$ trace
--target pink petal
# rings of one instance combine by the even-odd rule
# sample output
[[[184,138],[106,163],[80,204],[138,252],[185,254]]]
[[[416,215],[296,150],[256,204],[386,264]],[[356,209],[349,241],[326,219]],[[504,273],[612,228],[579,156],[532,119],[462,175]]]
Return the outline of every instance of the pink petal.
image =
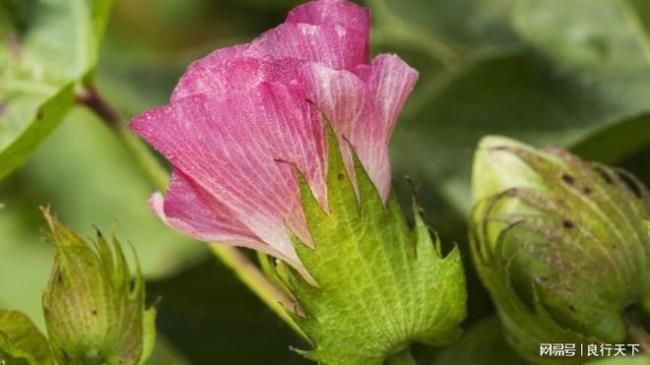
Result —
[[[291,10],[287,17],[286,22],[293,23],[306,23],[316,25],[321,25],[325,24],[332,25],[339,25],[347,29],[358,32],[367,39],[369,34],[370,22],[370,14],[368,10],[363,7],[348,1],[334,0],[323,0],[309,2],[298,6]]]
[[[388,151],[388,144],[398,116],[417,79],[417,73],[398,57],[391,55],[378,55],[370,66],[363,65],[356,68],[353,73],[343,70],[334,70],[323,65],[314,63],[308,65],[303,68],[303,77],[308,96],[324,114],[334,127],[338,134],[345,136],[354,148],[367,172],[385,201],[390,193],[391,179]],[[349,170],[352,164],[350,154],[343,145],[344,157]]]
[[[133,120],[131,127],[157,149],[180,170],[211,196],[229,209],[233,216],[255,235],[285,257],[296,257],[286,227],[306,243],[311,243],[300,201],[297,184],[290,165],[278,162],[278,160],[290,162],[302,171],[319,201],[326,207],[326,188],[324,178],[326,148],[324,144],[323,127],[316,112],[305,102],[302,93],[279,84],[262,84],[248,92],[235,95],[225,99],[200,95],[183,98],[165,107],[154,109]]]
[[[313,25],[306,23],[284,23],[275,28],[268,31],[255,41],[251,43],[246,53],[251,56],[266,57],[277,60],[286,58],[307,61],[314,61],[323,63],[333,68],[342,69],[352,68],[358,65],[368,63],[368,36],[352,29],[347,29],[342,26],[334,24]]]
[[[216,50],[206,56],[191,63],[177,84],[172,94],[171,101],[176,100],[188,96],[207,92],[221,94],[228,90],[228,85],[223,77],[223,73],[226,69],[227,64],[232,60],[240,58],[247,45],[243,44]]]
[[[153,209],[162,220],[171,227],[192,237],[204,241],[253,248],[279,257],[281,253],[274,251],[271,246],[263,242],[242,223],[235,216],[225,205],[213,197],[180,171],[173,171],[168,190],[164,198],[161,194],[157,193],[152,196],[150,203]],[[297,261],[295,257],[285,257],[293,261]]]
[[[217,51],[196,62],[192,63],[175,88],[171,100],[175,101],[191,95],[206,94],[223,98],[232,93],[244,93],[266,82],[274,82],[289,83],[295,76],[294,70],[302,65],[301,61],[291,59],[274,61],[244,56],[240,49],[232,47],[225,52]],[[231,59],[222,59],[229,54],[237,56]]]

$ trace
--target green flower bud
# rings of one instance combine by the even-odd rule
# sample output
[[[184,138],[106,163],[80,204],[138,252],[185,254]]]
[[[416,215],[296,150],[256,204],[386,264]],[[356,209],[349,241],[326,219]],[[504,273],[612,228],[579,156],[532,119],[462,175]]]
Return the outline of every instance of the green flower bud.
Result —
[[[538,150],[502,137],[487,137],[482,140],[476,153],[473,171],[473,191],[475,205],[471,220],[471,239],[473,256],[480,275],[495,302],[508,339],[524,356],[534,361],[550,360],[538,358],[540,343],[585,343],[592,342],[619,343],[626,338],[628,326],[624,318],[626,309],[635,304],[648,308],[647,292],[650,286],[650,236],[645,222],[650,216],[650,198],[647,189],[628,173],[612,168],[583,161],[568,152],[557,149]],[[559,361],[576,362],[571,358]]]
[[[87,242],[57,220],[45,210],[45,215],[51,229],[56,251],[54,264],[48,286],[43,297],[43,306],[49,340],[54,357],[59,364],[74,365],[102,364],[111,365],[131,365],[142,364],[149,354],[155,337],[155,309],[145,310],[145,298],[144,283],[138,267],[136,279],[131,283],[129,267],[119,243],[114,239],[110,244],[98,230],[95,242]]]

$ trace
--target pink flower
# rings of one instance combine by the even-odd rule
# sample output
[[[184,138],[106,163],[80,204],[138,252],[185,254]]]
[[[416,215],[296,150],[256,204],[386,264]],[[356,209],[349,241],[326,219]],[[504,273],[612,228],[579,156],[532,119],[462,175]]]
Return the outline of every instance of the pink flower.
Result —
[[[132,121],[130,127],[159,151],[172,163],[174,171],[166,197],[156,193],[151,200],[152,209],[170,226],[200,240],[253,248],[281,258],[304,273],[304,269],[293,248],[289,232],[294,232],[305,244],[312,244],[301,205],[297,182],[290,165],[278,161],[288,161],[305,175],[316,198],[327,210],[327,147],[324,117],[332,126],[338,136],[348,141],[340,144],[347,168],[353,178],[351,144],[385,202],[389,195],[391,178],[387,147],[397,117],[417,78],[417,72],[395,55],[380,54],[370,62],[368,57],[369,15],[367,10],[350,2],[339,0],[320,0],[298,6],[290,12],[285,22],[249,43],[218,50],[192,63],[177,85],[168,105],[150,110]]]

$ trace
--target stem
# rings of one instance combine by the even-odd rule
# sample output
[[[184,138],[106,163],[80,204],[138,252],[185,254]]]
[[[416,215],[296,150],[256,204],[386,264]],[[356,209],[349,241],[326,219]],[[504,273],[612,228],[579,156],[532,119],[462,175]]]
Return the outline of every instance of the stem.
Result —
[[[211,251],[260,299],[290,327],[307,340],[307,338],[286,310],[300,315],[301,313],[296,303],[280,289],[273,284],[240,250],[234,247],[217,244],[210,244]],[[127,151],[134,159],[154,187],[161,191],[167,189],[169,175],[167,171],[144,143],[124,125],[114,108],[101,97],[93,86],[88,86],[77,98],[78,103],[87,106],[102,120],[110,126]]]
[[[212,244],[208,246],[221,260],[226,266],[233,270],[240,280],[270,308],[293,329],[304,338],[307,339],[306,335],[297,325],[289,315],[286,310],[291,310],[293,313],[302,314],[301,310],[297,307],[297,303],[290,298],[280,289],[275,285],[239,250],[235,247],[217,244]]]
[[[406,348],[390,357],[386,361],[386,365],[417,365],[417,363],[410,352],[410,348]]]

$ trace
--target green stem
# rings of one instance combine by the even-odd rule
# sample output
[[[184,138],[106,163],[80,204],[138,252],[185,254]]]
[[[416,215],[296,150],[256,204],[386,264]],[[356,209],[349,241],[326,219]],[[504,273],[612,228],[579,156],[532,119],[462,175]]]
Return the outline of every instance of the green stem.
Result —
[[[237,248],[218,244],[210,244],[211,251],[229,268],[233,271],[239,279],[290,327],[302,336],[306,337],[286,310],[300,314],[297,305],[290,297],[277,287]],[[110,126],[127,151],[138,165],[155,188],[162,191],[167,188],[169,174],[149,148],[134,134],[124,125],[116,112],[98,93],[94,87],[90,86],[78,97],[78,102],[88,107],[105,122]]]
[[[387,365],[417,365],[417,363],[413,357],[408,347],[397,354],[395,354],[387,359],[386,362]]]

